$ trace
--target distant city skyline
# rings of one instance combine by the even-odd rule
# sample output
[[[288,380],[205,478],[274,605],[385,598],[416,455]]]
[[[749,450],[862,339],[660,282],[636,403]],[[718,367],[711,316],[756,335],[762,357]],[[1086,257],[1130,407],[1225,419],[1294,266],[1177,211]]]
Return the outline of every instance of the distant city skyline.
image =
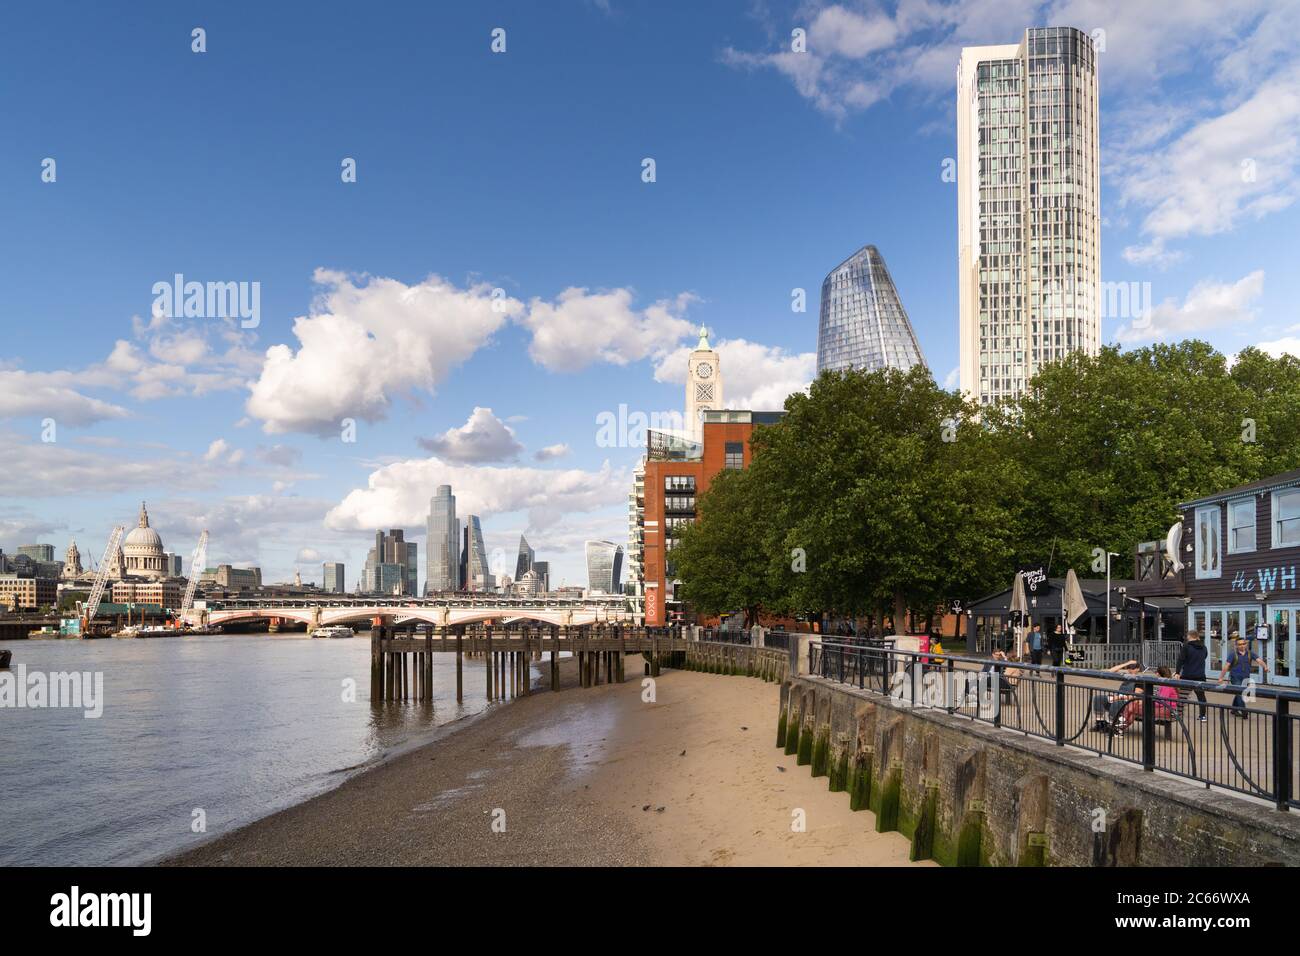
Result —
[[[883,254],[925,359],[941,385],[960,384],[958,71],[963,48],[1017,44],[1029,27],[1077,28],[1097,45],[1100,275],[1135,291],[1140,308],[1099,308],[1098,341],[1125,346],[1203,336],[1229,357],[1247,345],[1300,354],[1300,275],[1291,264],[1300,211],[1294,130],[1300,123],[1300,73],[1283,38],[1300,29],[1297,5],[1248,0],[1156,18],[1128,0],[911,4],[783,3],[522,5],[503,12],[510,52],[492,55],[479,10],[408,5],[385,13],[325,1],[310,19],[278,5],[205,11],[209,50],[197,55],[175,10],[126,20],[110,7],[80,6],[51,34],[48,8],[14,8],[0,50],[14,75],[42,77],[9,103],[1,169],[7,201],[0,248],[12,276],[0,297],[7,342],[0,370],[0,451],[12,480],[0,505],[0,548],[77,542],[85,566],[98,562],[115,523],[131,528],[142,498],[165,545],[187,561],[201,530],[210,530],[212,563],[259,566],[273,582],[335,562],[360,572],[375,529],[400,528],[426,553],[430,497],[442,483],[456,487],[458,513],[481,516],[485,552],[515,555],[522,534],[548,557],[553,587],[586,581],[585,540],[625,540],[633,472],[644,450],[629,434],[601,434],[601,414],[679,412],[701,324],[726,371],[726,407],[774,409],[815,375],[821,280],[849,251],[873,243]],[[189,116],[203,102],[206,141],[250,144],[250,148],[196,152],[187,137],[157,136],[156,116]],[[206,293],[225,282],[248,309],[208,314]],[[197,282],[204,315],[167,314]],[[344,41],[352,52],[349,71],[321,53]],[[497,148],[503,131],[530,146],[526,156]],[[571,71],[546,65],[555,49],[570,56]],[[296,121],[324,114],[348,118],[336,125]],[[790,49],[793,30],[806,33],[805,53]]]

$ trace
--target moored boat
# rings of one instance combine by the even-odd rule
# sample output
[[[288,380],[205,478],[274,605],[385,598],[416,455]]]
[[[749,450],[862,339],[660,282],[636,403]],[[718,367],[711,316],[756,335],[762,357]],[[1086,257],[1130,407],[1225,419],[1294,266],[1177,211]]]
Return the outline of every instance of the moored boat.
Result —
[[[355,636],[353,631],[350,627],[339,625],[328,626],[320,627],[313,631],[311,636],[314,638],[350,638]]]

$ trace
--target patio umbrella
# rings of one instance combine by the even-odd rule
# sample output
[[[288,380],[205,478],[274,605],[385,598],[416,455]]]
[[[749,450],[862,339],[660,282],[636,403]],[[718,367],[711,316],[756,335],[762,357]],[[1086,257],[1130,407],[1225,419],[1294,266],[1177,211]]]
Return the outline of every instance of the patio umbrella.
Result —
[[[1016,659],[1022,659],[1023,633],[1022,629],[1027,619],[1028,611],[1028,605],[1025,588],[1023,572],[1017,572],[1012,591],[1010,610],[1013,620],[1019,620],[1018,624],[1014,627]]]
[[[1068,570],[1062,598],[1062,604],[1065,627],[1065,635],[1072,645],[1074,622],[1087,612],[1088,609],[1075,572],[1072,568]]]

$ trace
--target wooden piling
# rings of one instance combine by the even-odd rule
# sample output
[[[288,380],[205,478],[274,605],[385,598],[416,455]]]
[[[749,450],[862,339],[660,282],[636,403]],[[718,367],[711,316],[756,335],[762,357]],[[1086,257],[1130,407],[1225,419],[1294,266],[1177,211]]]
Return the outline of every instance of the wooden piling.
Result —
[[[463,650],[462,646],[463,632],[463,627],[459,627],[456,632],[456,684],[457,704],[463,704]]]
[[[486,697],[489,702],[494,700],[494,662],[491,648],[492,638],[490,625],[484,627],[484,654],[486,677]]]

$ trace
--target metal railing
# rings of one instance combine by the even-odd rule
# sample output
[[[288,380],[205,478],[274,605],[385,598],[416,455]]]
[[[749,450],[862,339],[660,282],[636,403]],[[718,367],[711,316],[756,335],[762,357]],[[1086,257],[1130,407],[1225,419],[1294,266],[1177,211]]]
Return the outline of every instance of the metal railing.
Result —
[[[702,628],[699,632],[699,640],[703,642],[724,643],[751,646],[755,644],[751,629],[719,628]],[[763,645],[769,648],[788,650],[791,636],[788,632],[776,630],[767,630],[764,634]]]
[[[1280,811],[1300,804],[1300,760],[1295,752],[1300,736],[1300,693],[1255,685],[1227,686],[1161,678],[1147,671],[1129,674],[942,655],[822,641],[809,644],[809,668],[811,675],[853,686],[909,706],[933,709],[1115,758],[1224,789],[1270,800]],[[1233,696],[1230,704],[1208,699],[1206,692]]]
[[[1103,644],[1091,643],[1077,643],[1073,645],[1071,658],[1082,662],[1084,667],[1091,669],[1103,669],[1123,663],[1129,660],[1138,660],[1143,667],[1154,668],[1163,665],[1173,669],[1183,642],[1175,641],[1144,641],[1140,642]]]

